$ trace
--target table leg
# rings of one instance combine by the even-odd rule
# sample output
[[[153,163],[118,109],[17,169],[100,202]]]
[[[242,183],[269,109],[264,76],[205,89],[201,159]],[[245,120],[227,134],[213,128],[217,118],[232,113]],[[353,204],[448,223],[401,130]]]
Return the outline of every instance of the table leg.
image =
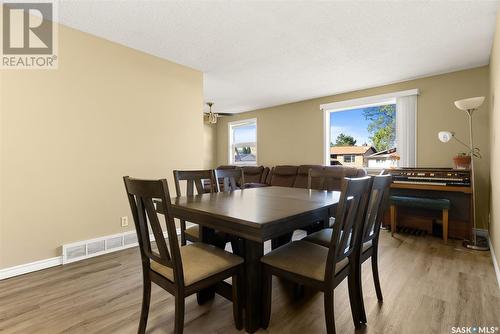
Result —
[[[209,244],[215,244],[215,246],[219,247],[218,243],[219,243],[215,236],[215,230],[205,227],[200,225],[200,235],[199,233],[200,241]],[[208,288],[204,289],[197,293],[197,301],[200,306],[211,300],[215,298],[216,285]]]
[[[272,239],[271,242],[271,249],[273,250],[277,248],[290,242],[291,242],[293,234],[293,232],[291,232],[286,234]]]
[[[262,243],[246,240],[244,246],[245,268],[245,328],[248,333],[253,333],[261,327],[261,308],[262,302],[261,269],[261,265],[260,260],[263,255],[264,248]]]

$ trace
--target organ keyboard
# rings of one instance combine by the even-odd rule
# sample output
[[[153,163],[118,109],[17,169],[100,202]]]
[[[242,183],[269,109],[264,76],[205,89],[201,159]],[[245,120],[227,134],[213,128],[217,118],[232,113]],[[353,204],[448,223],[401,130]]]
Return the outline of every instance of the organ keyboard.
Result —
[[[389,170],[388,171],[393,177],[393,183],[398,184],[419,184],[443,186],[459,186],[466,187],[471,185],[470,170],[462,170],[443,168],[398,168]]]
[[[391,185],[391,195],[430,198],[442,198],[450,200],[451,206],[449,213],[449,236],[453,238],[465,239],[470,240],[472,234],[473,208],[472,204],[473,198],[471,182],[471,174],[470,170],[461,170],[445,168],[397,168],[387,170],[393,177],[393,182]],[[429,217],[435,216],[435,212],[428,212],[424,209],[418,209],[402,207],[398,209],[398,226],[405,226],[411,228],[422,230],[432,233],[436,224]],[[387,213],[385,220],[386,224],[390,221]],[[440,231],[442,229],[438,228],[436,230]]]

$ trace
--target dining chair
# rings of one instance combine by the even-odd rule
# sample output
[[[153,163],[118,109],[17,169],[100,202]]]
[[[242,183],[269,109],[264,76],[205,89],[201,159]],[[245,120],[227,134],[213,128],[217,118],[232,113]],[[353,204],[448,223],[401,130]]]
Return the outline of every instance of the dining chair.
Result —
[[[314,168],[309,169],[308,176],[308,189],[330,191],[340,191],[342,182],[346,175],[344,168],[332,168],[324,167],[320,169]],[[306,230],[308,235],[321,229],[325,226],[316,224],[310,228]],[[333,224],[335,219],[330,219],[330,228]]]
[[[243,185],[245,184],[244,173],[242,168],[235,168],[233,169],[215,169],[215,175],[216,183],[218,191],[231,191],[243,189]]]
[[[361,264],[371,258],[372,273],[377,297],[379,301],[383,300],[378,271],[378,245],[381,225],[386,211],[389,204],[390,185],[392,181],[392,175],[383,175],[374,176],[371,188],[362,231],[359,254],[359,264],[356,268],[355,275],[356,284],[358,287],[360,299],[358,303],[361,322],[366,323],[366,315],[364,307],[361,279]],[[329,243],[334,229],[327,228],[306,237],[302,240],[314,243],[325,247],[329,247]]]
[[[233,169],[215,169],[215,176],[217,187],[219,192],[229,192],[243,189],[245,184],[244,179],[244,173],[242,168],[237,167]],[[226,241],[230,241],[233,253],[240,255],[243,255],[243,250],[244,244],[242,239],[230,235],[226,235]],[[220,186],[222,181],[222,187]]]
[[[312,165],[304,165],[299,167],[299,173],[303,167],[308,168],[307,180],[305,180],[305,186],[309,189],[316,190],[339,191],[345,175],[343,168],[332,168],[324,166]],[[275,249],[291,241],[293,236],[293,232],[291,232],[272,240],[271,247]],[[301,229],[309,235],[321,230],[326,226],[323,222],[316,222]],[[302,178],[298,175],[296,181],[299,179],[301,184],[303,182]],[[328,223],[332,225],[335,219],[330,219]],[[298,289],[297,291],[297,295],[301,294]]]
[[[178,197],[182,196],[180,181],[186,181],[186,189],[185,196],[191,196],[195,195],[195,188],[196,190],[196,194],[208,193],[217,191],[217,184],[213,170],[174,170],[173,173],[175,183],[176,195]],[[186,241],[196,242],[200,241],[200,229],[198,224],[194,224],[188,228],[186,228],[186,221],[181,219],[180,223],[181,245],[186,245]]]
[[[343,168],[328,168],[316,169],[310,168],[308,176],[308,189],[322,190],[333,191],[339,191],[341,183],[345,176],[345,172]]]
[[[371,258],[372,274],[378,301],[383,301],[383,298],[380,284],[378,268],[378,246],[381,227],[385,213],[389,205],[390,191],[390,186],[392,182],[392,175],[380,175],[374,177],[366,214],[365,223],[363,229],[360,254],[360,264],[356,272],[356,280],[360,289],[359,296],[361,297],[360,302],[360,318],[363,323],[367,322],[363,298],[361,273],[361,264]]]
[[[282,246],[270,252],[261,259],[262,265],[262,285],[263,289],[262,324],[264,328],[268,328],[271,312],[272,276],[278,276],[299,284],[315,288],[324,292],[324,309],[327,333],[330,334],[335,333],[334,306],[334,290],[344,279],[348,277],[349,296],[353,321],[356,327],[360,326],[359,305],[355,304],[360,300],[357,294],[354,270],[357,261],[354,252],[360,241],[359,235],[362,231],[363,221],[371,179],[369,176],[355,179],[343,179],[341,189],[341,193],[336,212],[336,222],[333,228],[333,233],[328,248],[317,244],[301,240],[292,242]]]
[[[136,229],[141,257],[143,277],[143,298],[138,333],[145,333],[150,305],[151,291],[151,283],[153,282],[174,296],[175,300],[175,318],[174,333],[179,334],[183,333],[184,321],[185,298],[228,278],[232,277],[232,291],[233,313],[235,325],[238,329],[243,329],[242,317],[241,290],[243,259],[240,257],[210,245],[202,243],[195,243],[185,246],[179,247],[174,219],[172,211],[167,180],[140,180],[124,176],[124,182]],[[164,236],[164,232],[160,224],[159,214],[163,215],[165,219],[168,247]],[[156,248],[154,248],[150,239],[150,228],[153,235]],[[154,202],[160,207],[155,208]]]

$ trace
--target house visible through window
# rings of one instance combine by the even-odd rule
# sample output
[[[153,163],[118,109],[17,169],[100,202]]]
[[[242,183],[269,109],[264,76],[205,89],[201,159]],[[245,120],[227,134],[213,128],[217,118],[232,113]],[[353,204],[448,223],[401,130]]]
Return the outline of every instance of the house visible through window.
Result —
[[[337,102],[321,105],[321,108],[324,112],[325,140],[325,163],[333,165],[341,164],[363,168],[383,169],[393,167],[416,167],[416,118],[418,89],[410,90],[369,97]]]
[[[330,113],[330,147],[331,165],[339,163],[351,166],[362,167],[385,168],[393,166],[393,156],[390,155],[396,152],[396,104],[388,102],[381,105],[334,111]]]
[[[257,123],[256,119],[238,121],[229,123],[229,164],[244,165],[255,165],[257,162]]]

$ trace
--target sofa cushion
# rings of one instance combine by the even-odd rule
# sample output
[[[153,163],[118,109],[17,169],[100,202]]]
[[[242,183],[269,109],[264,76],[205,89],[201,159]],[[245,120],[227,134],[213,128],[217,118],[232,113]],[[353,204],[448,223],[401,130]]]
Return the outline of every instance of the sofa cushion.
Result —
[[[316,169],[320,170],[324,168],[324,166],[320,165],[300,165],[298,168],[297,175],[293,187],[300,188],[308,188],[308,184],[309,172],[310,169]],[[317,188],[317,184],[315,188],[315,180],[313,180],[312,188],[314,189]]]
[[[256,184],[265,183],[265,179],[267,176],[269,169],[268,167],[260,166],[243,166],[241,167],[233,165],[222,165],[216,168],[219,169],[227,169],[242,168],[244,175],[245,183]]]
[[[270,185],[274,186],[293,187],[297,174],[298,166],[283,165],[281,166],[277,166],[273,167],[272,172],[271,178]]]
[[[262,174],[265,168],[262,166],[243,166],[242,168],[244,173],[245,183],[261,183]]]
[[[325,169],[333,172],[331,173],[338,175],[338,177],[330,178],[328,184],[326,185],[326,189],[330,190],[334,190],[341,191],[341,182],[344,177],[353,178],[361,177],[366,176],[366,171],[355,167],[336,165],[334,166],[326,166]]]

